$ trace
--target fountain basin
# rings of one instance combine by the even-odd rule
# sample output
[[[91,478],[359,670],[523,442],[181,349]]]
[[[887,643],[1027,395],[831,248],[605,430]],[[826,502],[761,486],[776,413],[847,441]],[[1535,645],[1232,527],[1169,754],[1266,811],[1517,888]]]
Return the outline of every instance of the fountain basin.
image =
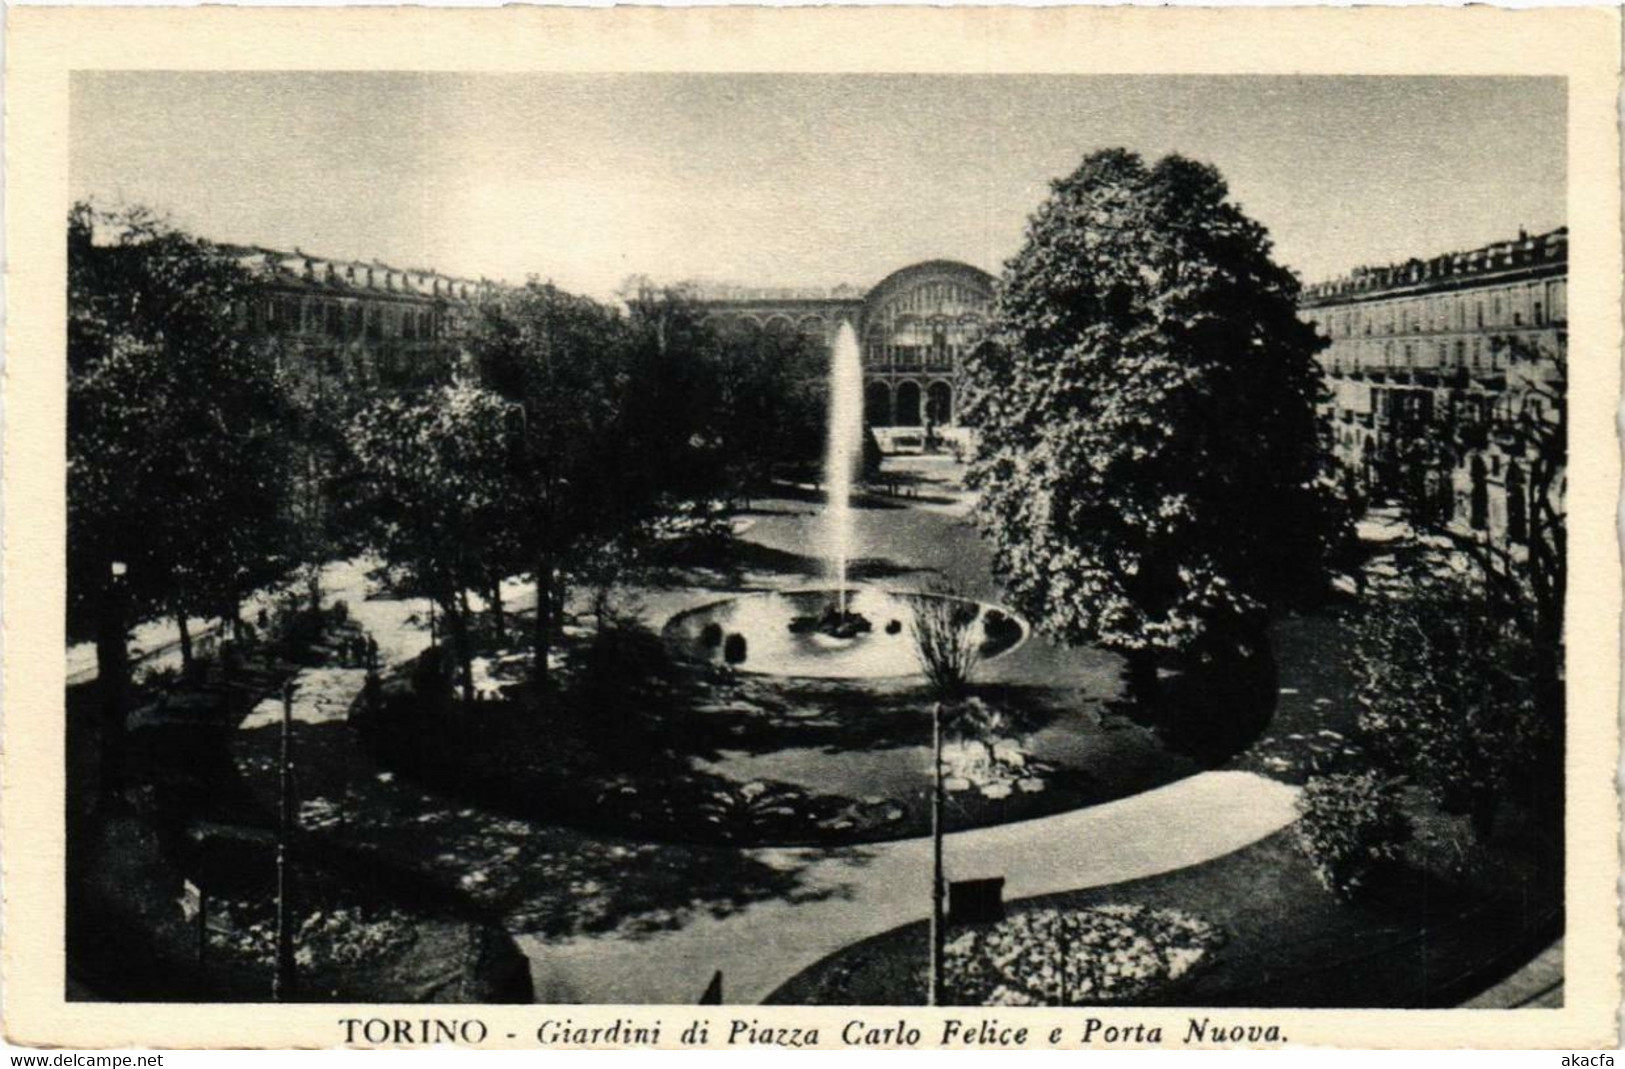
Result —
[[[922,599],[959,601],[975,612],[973,636],[985,661],[1007,654],[1025,642],[1030,632],[1026,622],[1000,606],[942,595],[857,587],[846,590],[846,613],[866,620],[871,627],[831,630],[805,626],[804,621],[825,618],[836,604],[837,592],[831,589],[754,593],[701,606],[674,615],[663,628],[663,639],[676,654],[690,660],[730,665],[738,671],[766,675],[838,679],[873,679],[921,674],[912,632],[915,605]]]

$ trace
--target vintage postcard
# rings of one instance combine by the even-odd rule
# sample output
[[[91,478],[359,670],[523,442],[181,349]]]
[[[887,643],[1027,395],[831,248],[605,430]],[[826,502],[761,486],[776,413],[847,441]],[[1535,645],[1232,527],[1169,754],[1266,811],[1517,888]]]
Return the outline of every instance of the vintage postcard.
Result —
[[[5,452],[4,1013],[13,1043],[83,1047],[851,1048],[1614,1047],[1619,999],[1618,855],[1620,210],[1618,10],[733,9],[12,9],[8,14]]]

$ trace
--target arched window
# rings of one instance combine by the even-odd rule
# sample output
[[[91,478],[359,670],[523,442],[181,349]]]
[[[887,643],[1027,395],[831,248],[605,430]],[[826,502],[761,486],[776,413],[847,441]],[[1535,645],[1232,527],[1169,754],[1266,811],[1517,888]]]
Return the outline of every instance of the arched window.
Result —
[[[921,424],[921,391],[917,382],[905,381],[896,388],[894,419],[896,426],[916,427]]]
[[[953,388],[946,382],[938,381],[932,383],[928,388],[926,398],[926,417],[933,426],[941,426],[953,423]]]
[[[865,386],[865,418],[868,425],[874,427],[889,427],[892,422],[891,390],[884,381],[872,380]]]

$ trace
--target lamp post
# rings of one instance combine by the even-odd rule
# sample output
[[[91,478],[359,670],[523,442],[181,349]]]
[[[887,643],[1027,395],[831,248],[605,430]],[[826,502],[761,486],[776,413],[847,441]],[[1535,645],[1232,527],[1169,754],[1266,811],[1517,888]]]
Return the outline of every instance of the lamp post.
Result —
[[[101,701],[101,784],[106,797],[114,798],[123,787],[124,736],[126,726],[124,722],[129,672],[127,642],[128,603],[127,566],[121,559],[110,562],[97,629],[98,684]]]
[[[291,910],[291,841],[294,830],[295,815],[292,776],[292,704],[294,685],[290,680],[283,687],[279,766],[280,807],[276,858],[276,938],[272,1001],[283,1002],[290,1000],[296,988],[293,922]]]
[[[931,800],[932,868],[931,911],[929,921],[930,956],[928,987],[928,1005],[939,1006],[942,998],[945,938],[944,900],[945,896],[943,853],[943,800],[942,719],[943,703],[939,700],[933,704],[933,779]]]

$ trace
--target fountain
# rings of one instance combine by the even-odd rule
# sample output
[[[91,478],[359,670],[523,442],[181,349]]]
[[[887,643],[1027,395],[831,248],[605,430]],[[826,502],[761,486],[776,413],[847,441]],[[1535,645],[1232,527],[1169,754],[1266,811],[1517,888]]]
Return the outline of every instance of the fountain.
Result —
[[[849,321],[842,321],[832,351],[829,391],[825,468],[827,544],[836,600],[829,628],[847,630],[847,572],[852,556],[854,537],[851,497],[852,485],[861,463],[863,428],[863,380],[859,348],[855,332]]]
[[[780,675],[850,679],[913,675],[920,671],[911,626],[921,599],[939,599],[950,595],[892,591],[852,586],[849,573],[857,544],[851,494],[862,462],[864,427],[863,376],[857,337],[850,323],[842,322],[831,356],[824,481],[827,503],[820,523],[830,589],[750,594],[678,613],[664,627],[665,640],[681,655],[697,661],[728,665],[732,670]],[[967,621],[983,660],[1005,654],[1026,640],[1027,626],[1004,609],[960,598],[969,611]],[[727,655],[730,641],[736,655]]]

